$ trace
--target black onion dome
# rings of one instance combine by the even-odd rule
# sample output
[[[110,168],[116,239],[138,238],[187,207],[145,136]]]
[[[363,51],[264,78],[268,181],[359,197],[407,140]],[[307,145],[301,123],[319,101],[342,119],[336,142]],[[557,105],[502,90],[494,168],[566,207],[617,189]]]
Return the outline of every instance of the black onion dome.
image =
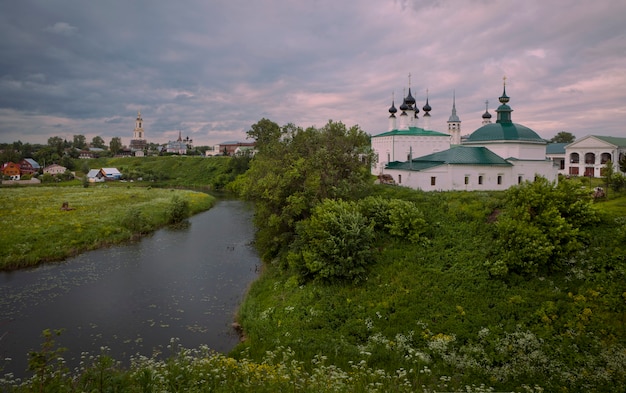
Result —
[[[487,110],[482,116],[483,119],[491,119],[492,117],[492,116]]]
[[[393,114],[397,113],[397,109],[396,109],[394,101],[392,101],[392,106],[388,109],[389,113]]]
[[[401,111],[405,111],[410,109],[409,105],[407,104],[406,99],[405,99],[402,104],[399,108]]]
[[[409,86],[408,94],[406,98],[405,99],[406,104],[410,106],[414,105],[416,102],[415,98],[414,98],[411,93],[411,89]]]
[[[429,104],[428,98],[427,97],[426,103],[423,107],[422,109],[426,112],[432,111],[430,110],[432,109],[431,106]]]

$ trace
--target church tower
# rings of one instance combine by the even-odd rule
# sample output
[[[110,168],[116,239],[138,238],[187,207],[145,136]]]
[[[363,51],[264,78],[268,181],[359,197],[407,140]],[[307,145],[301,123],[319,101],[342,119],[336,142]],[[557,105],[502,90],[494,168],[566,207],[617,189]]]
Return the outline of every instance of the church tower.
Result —
[[[133,139],[145,139],[144,137],[143,122],[140,111],[138,111],[136,122],[136,126],[135,126]]]
[[[143,120],[140,111],[138,111],[136,121],[135,128],[133,133],[133,137],[130,142],[130,149],[134,152],[136,156],[141,155],[137,153],[146,150],[147,144],[145,137],[145,133],[143,127]]]
[[[451,136],[451,145],[461,145],[461,121],[457,115],[456,111],[455,102],[455,93],[453,93],[453,103],[452,112],[447,122],[448,124],[448,132]]]

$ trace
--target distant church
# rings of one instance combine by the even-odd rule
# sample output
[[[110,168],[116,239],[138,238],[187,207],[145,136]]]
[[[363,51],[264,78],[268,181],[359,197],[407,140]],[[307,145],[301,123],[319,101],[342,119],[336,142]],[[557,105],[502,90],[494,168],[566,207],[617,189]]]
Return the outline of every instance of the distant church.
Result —
[[[129,147],[133,155],[138,156],[144,156],[145,152],[147,148],[147,140],[145,139],[145,135],[143,127],[143,120],[140,111],[138,111],[136,121],[133,137],[130,142]]]
[[[496,109],[497,119],[493,124],[488,108],[482,116],[482,126],[462,141],[461,134],[461,121],[456,113],[456,103],[453,95],[452,112],[448,121],[447,133],[429,130],[431,109],[427,97],[423,110],[422,128],[418,126],[419,109],[409,87],[408,93],[398,111],[393,100],[389,112],[389,131],[371,137],[371,145],[378,158],[377,164],[372,167],[372,174],[393,179],[395,184],[428,191],[471,190],[503,190],[527,180],[532,180],[537,176],[542,176],[551,181],[556,181],[558,168],[546,156],[546,141],[530,128],[512,122],[511,115],[512,110],[508,103],[510,99],[506,94],[506,83],[499,98],[500,106]]]

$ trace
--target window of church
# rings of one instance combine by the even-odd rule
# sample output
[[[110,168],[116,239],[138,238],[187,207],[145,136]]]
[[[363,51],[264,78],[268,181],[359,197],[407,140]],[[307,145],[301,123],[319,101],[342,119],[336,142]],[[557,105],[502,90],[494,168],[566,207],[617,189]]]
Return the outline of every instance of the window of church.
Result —
[[[469,184],[469,176],[466,175],[464,179],[464,184],[467,185]]]
[[[432,176],[434,177],[431,177],[431,186],[435,186],[436,184],[436,177]]]
[[[498,175],[497,178],[497,184],[500,185],[502,184],[502,175]]]
[[[480,175],[478,177],[478,184],[481,185],[483,184],[483,177],[484,176]]]

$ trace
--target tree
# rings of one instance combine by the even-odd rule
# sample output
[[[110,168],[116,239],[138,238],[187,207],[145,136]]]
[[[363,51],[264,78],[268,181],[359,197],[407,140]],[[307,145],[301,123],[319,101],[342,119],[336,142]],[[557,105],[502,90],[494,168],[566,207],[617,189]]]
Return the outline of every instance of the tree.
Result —
[[[74,135],[73,138],[73,142],[72,146],[76,149],[84,149],[86,146],[86,137],[83,135]]]
[[[613,162],[609,159],[605,164],[605,165],[601,170],[601,174],[604,178],[606,187],[605,194],[608,200],[608,190],[609,188],[612,184],[615,176],[615,172]]]
[[[562,181],[555,185],[544,178],[540,176],[534,183],[527,182],[507,190],[503,212],[498,217],[494,234],[495,246],[491,259],[486,263],[493,275],[504,275],[511,271],[523,274],[535,274],[541,271],[552,271],[559,270],[570,256],[584,247],[583,229],[598,221],[598,214],[591,203],[589,193],[572,182]]]
[[[65,145],[64,141],[61,137],[57,136],[53,136],[55,137],[50,137],[48,140],[48,146],[53,149],[55,150],[59,157],[63,154],[64,149]]]
[[[284,132],[279,125],[267,119],[264,118],[250,127],[252,128],[246,132],[248,139],[254,139],[256,143],[256,149],[263,149],[271,144],[276,142],[280,139]]]
[[[92,138],[91,146],[95,148],[105,148],[105,142],[102,137],[98,136],[96,136]]]
[[[113,155],[117,154],[122,148],[122,142],[120,137],[113,137],[110,142],[109,147],[109,149]]]
[[[255,137],[263,141],[258,147],[258,152],[251,161],[249,170],[235,182],[234,187],[243,197],[255,201],[255,222],[259,230],[257,234],[257,244],[265,258],[273,258],[286,249],[293,239],[297,222],[309,217],[313,208],[324,199],[342,199],[349,200],[359,197],[372,182],[370,167],[372,156],[368,135],[357,126],[348,129],[343,123],[330,121],[323,127],[319,129],[312,127],[305,129],[289,124],[277,130],[274,123],[266,119],[262,120],[252,127]]]
[[[559,132],[552,138],[550,140],[551,143],[571,143],[575,141],[575,136],[568,132],[562,131],[560,132]]]
[[[311,217],[298,223],[296,231],[298,235],[291,251],[288,256],[290,265],[297,269],[303,277],[324,280],[357,280],[363,278],[366,265],[372,262],[372,246],[374,239],[374,224],[359,212],[355,202],[325,200],[314,208]]]

